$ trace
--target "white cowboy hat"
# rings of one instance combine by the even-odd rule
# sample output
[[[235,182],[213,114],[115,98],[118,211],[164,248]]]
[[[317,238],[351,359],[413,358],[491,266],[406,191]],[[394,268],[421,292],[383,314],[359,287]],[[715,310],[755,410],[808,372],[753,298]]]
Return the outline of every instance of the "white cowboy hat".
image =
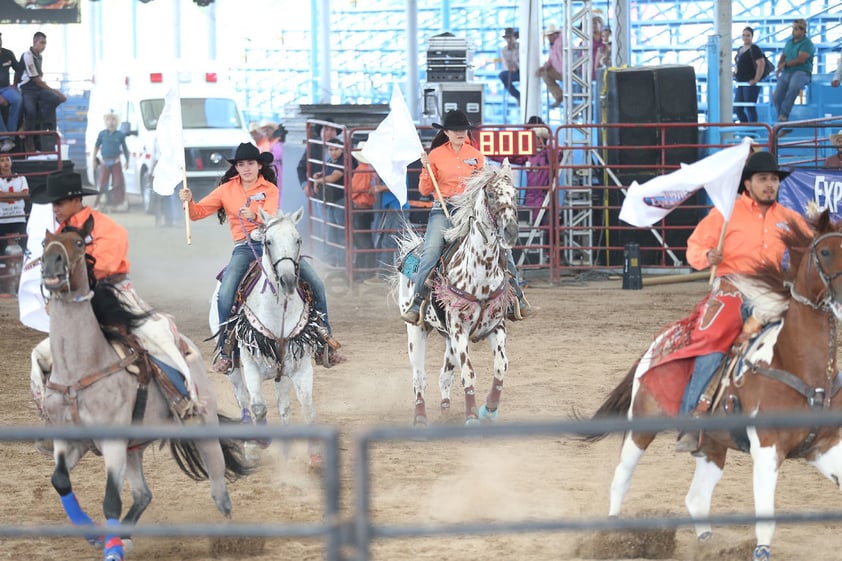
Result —
[[[370,164],[369,160],[362,155],[362,150],[367,142],[361,140],[357,145],[355,150],[352,151],[352,155],[355,159],[361,163],[366,164]]]
[[[545,29],[543,35],[545,36],[549,36],[553,34],[560,33],[561,31],[554,23],[550,23]]]
[[[537,127],[532,129],[534,131],[536,135],[540,137],[546,141],[550,138],[550,133],[548,129],[546,128],[541,127]]]
[[[842,136],[842,130],[840,130],[836,133],[829,136],[830,143],[835,145],[840,136]]]

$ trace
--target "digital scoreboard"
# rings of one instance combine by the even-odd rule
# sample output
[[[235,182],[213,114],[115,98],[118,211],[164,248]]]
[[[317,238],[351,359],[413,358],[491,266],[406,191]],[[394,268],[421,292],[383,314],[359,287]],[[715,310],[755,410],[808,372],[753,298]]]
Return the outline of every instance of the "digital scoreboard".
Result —
[[[518,156],[523,155],[528,156],[536,153],[536,135],[534,129],[518,130],[488,129],[482,129],[476,132],[476,146],[485,156]]]

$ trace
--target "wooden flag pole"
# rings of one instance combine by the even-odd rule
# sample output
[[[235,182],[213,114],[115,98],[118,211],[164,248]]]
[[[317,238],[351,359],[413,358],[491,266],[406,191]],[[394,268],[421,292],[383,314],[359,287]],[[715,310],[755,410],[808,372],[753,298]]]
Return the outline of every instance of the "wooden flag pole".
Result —
[[[725,221],[722,228],[720,235],[719,241],[716,249],[721,253],[724,243],[724,239],[726,232],[728,221]],[[712,285],[714,280],[717,266],[713,265],[711,268],[709,280],[708,282]]]
[[[436,197],[441,204],[443,210],[446,217],[450,220],[450,215],[443,198],[435,176],[432,171],[431,167],[429,163],[427,163],[426,168],[431,179],[434,187]]]
[[[192,245],[191,228],[191,222],[189,214],[189,202],[184,200],[183,204],[183,208],[185,216],[185,220],[186,240],[188,245]],[[187,181],[186,168],[182,166],[182,181],[183,189],[187,189]]]

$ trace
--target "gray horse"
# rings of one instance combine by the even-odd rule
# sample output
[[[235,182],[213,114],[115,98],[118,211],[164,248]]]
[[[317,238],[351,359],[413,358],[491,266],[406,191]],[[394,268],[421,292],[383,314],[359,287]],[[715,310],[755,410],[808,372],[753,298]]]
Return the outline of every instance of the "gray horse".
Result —
[[[50,345],[52,360],[50,377],[44,388],[42,407],[49,425],[158,425],[175,423],[176,416],[155,377],[151,378],[145,391],[136,363],[145,353],[131,346],[130,332],[149,315],[130,308],[117,292],[106,285],[92,286],[85,253],[85,239],[89,232],[68,231],[57,234],[47,233],[42,262],[42,286],[50,295]],[[109,439],[85,441],[56,440],[53,451],[55,466],[51,481],[72,524],[92,524],[91,519],[80,506],[72,490],[69,473],[87,451],[93,450],[103,456],[107,474],[103,511],[108,524],[117,524],[123,510],[120,493],[124,480],[129,482],[133,503],[121,523],[135,524],[150,502],[151,494],[144,478],[142,461],[144,449],[153,442]],[[212,496],[219,511],[227,518],[231,517],[232,508],[226,482],[251,472],[243,459],[242,442],[210,439],[193,441],[170,441],[170,448],[180,468],[194,480],[210,479]],[[225,418],[217,414],[217,403],[199,351],[191,341],[181,335],[184,359],[190,367],[190,376],[202,404],[198,419],[206,425],[216,425]],[[105,561],[121,561],[131,540],[106,532],[104,536],[88,536],[88,542],[104,546]]]

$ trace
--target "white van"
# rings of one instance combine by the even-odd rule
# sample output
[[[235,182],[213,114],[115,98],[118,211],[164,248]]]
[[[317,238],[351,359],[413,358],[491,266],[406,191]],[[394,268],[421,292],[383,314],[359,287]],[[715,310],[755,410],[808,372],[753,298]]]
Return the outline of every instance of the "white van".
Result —
[[[156,154],[155,144],[157,120],[163,109],[165,96],[174,83],[178,82],[181,99],[186,171],[189,185],[196,200],[209,193],[230,165],[225,159],[231,158],[240,143],[251,141],[243,116],[233,96],[233,92],[220,82],[220,75],[208,66],[191,64],[188,70],[157,70],[152,68],[127,75],[119,70],[99,72],[91,92],[85,141],[87,178],[91,185],[96,185],[98,170],[92,166],[94,147],[99,132],[105,128],[103,116],[110,111],[117,113],[121,121],[120,127],[127,135],[126,141],[130,154],[129,168],[124,171],[128,201],[143,203],[144,210],[150,211],[152,200],[152,173],[154,169]],[[98,157],[97,168],[102,161]]]

